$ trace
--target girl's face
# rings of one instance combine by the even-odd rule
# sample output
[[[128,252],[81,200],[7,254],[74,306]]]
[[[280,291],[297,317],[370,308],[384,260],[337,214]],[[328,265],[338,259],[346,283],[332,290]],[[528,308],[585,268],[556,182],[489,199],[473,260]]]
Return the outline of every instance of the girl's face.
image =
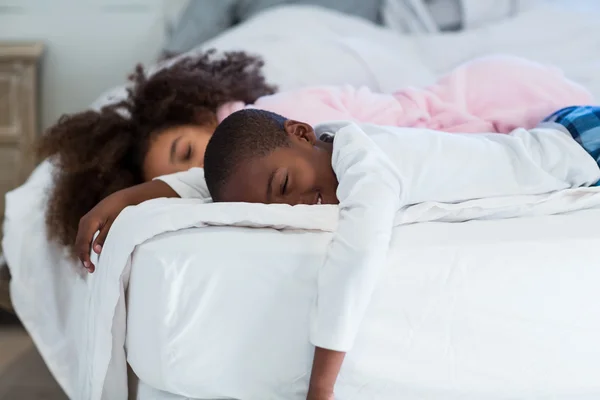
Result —
[[[149,181],[157,177],[187,170],[194,167],[203,167],[204,155],[206,147],[216,127],[216,123],[213,125],[184,125],[171,128],[161,132],[157,137],[152,140],[145,158],[143,168],[145,181]]]

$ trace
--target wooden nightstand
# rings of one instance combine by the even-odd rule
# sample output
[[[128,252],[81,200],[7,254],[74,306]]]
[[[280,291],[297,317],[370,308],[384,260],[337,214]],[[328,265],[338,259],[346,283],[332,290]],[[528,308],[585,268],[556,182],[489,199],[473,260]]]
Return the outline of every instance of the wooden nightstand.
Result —
[[[0,311],[3,310],[13,312],[12,306],[9,293],[9,289],[10,275],[8,269],[4,264],[4,260],[0,254]]]
[[[38,116],[38,69],[39,61],[43,52],[43,45],[39,43],[26,43],[0,42],[0,227],[3,221],[5,206],[5,194],[23,183],[35,166],[35,156],[32,150],[32,146],[37,135],[39,127]],[[6,271],[0,271],[0,305],[7,306],[7,285]],[[3,260],[0,248],[0,262]],[[0,228],[0,241],[2,237],[2,232]],[[0,265],[0,270],[5,266]]]

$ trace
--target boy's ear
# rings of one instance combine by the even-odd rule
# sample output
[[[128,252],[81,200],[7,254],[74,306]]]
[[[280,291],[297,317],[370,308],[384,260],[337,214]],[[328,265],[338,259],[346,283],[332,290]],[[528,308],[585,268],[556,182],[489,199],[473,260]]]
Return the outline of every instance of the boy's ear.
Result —
[[[314,130],[309,124],[293,120],[287,120],[284,124],[285,129],[288,134],[300,140],[306,141],[312,145],[316,144],[317,140]]]

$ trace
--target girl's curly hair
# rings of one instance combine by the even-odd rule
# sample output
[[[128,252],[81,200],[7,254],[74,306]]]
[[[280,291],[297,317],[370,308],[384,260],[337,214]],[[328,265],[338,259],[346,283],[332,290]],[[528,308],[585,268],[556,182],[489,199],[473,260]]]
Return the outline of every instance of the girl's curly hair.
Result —
[[[91,110],[75,114],[62,116],[37,142],[37,153],[42,158],[50,158],[54,165],[53,185],[50,191],[46,214],[46,223],[49,237],[72,250],[80,219],[105,197],[117,191],[143,182],[143,161],[152,139],[162,131],[174,126],[192,124],[202,125],[214,121],[217,108],[228,101],[242,101],[252,103],[262,96],[274,93],[277,88],[266,83],[261,71],[263,64],[261,59],[242,52],[228,52],[218,56],[213,49],[197,56],[184,58],[150,76],[139,65],[130,79],[133,84],[128,90],[126,99],[118,103],[104,107],[98,111]]]

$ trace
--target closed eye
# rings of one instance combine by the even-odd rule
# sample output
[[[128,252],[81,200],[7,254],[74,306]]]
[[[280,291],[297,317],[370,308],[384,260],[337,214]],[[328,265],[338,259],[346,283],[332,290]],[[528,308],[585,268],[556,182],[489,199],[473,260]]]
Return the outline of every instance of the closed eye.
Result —
[[[184,161],[189,161],[191,159],[192,153],[192,149],[191,145],[188,145],[188,147],[184,156]]]
[[[285,195],[287,189],[289,178],[289,174],[286,174],[286,176],[284,182],[282,186],[281,194],[284,195]]]

